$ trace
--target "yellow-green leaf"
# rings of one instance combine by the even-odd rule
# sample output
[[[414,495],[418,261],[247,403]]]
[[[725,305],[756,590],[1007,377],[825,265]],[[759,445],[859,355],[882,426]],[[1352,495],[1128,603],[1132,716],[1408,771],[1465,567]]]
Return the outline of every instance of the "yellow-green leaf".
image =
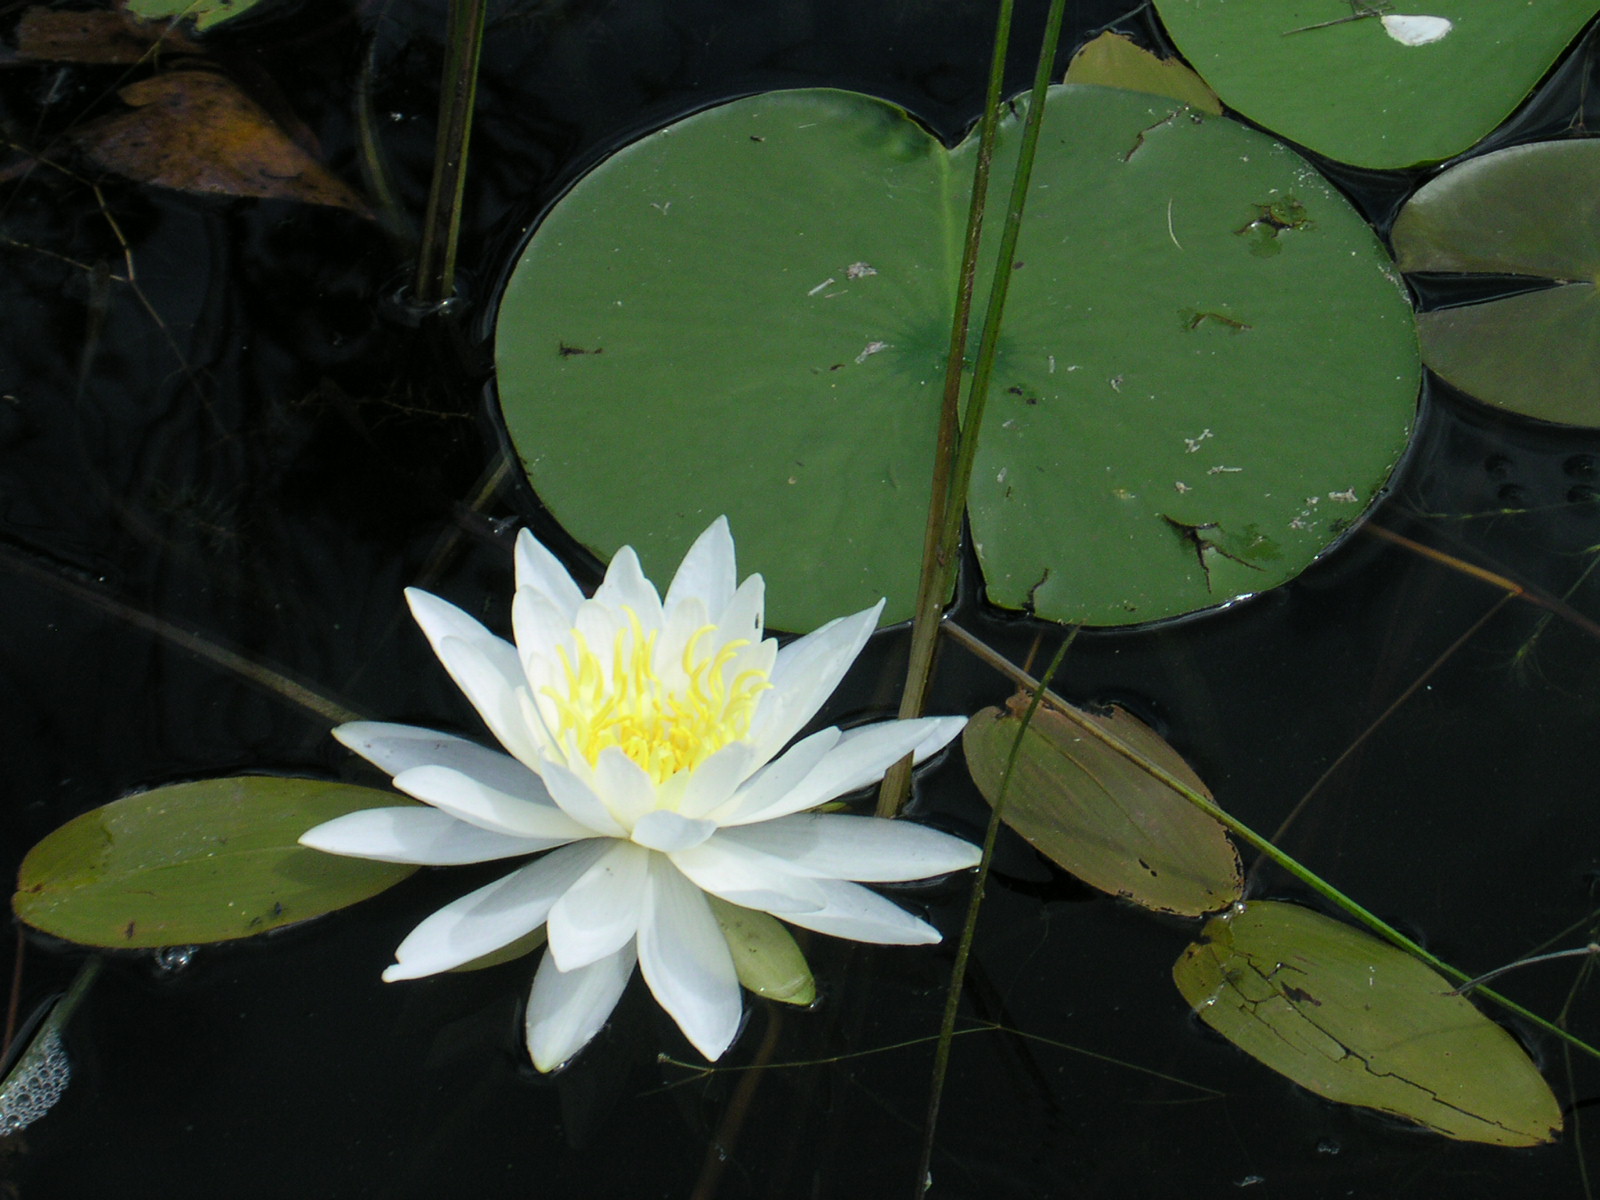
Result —
[[[1256,1059],[1321,1096],[1403,1117],[1452,1138],[1510,1146],[1527,1146],[1552,1141],[1563,1125],[1558,1103],[1541,1075],[1514,1039],[1464,997],[1453,994],[1450,982],[1414,958],[1360,930],[1293,904],[1265,901],[1245,904],[1208,922],[1200,940],[1189,947],[1173,969],[1178,990],[1206,1023]]]
[[[239,776],[162,787],[115,801],[71,820],[37,843],[23,860],[12,908],[24,923],[70,941],[105,947],[142,948],[215,942],[250,936],[342,908],[381,892],[412,873],[415,867],[326,854],[298,845],[297,837],[317,824],[360,809],[414,803],[395,794],[357,786],[283,777]]]
[[[782,923],[765,913],[734,905],[714,896],[709,896],[713,911],[731,951],[738,979],[745,988],[768,999],[804,1007],[815,1002],[816,990],[813,975],[793,937]]]
[[[1242,881],[1238,856],[1223,827],[1170,788],[1058,712],[1041,705],[1025,735],[1005,800],[1003,820],[1054,862],[1091,885],[1159,911],[1198,916],[1221,909],[1241,896]],[[1014,699],[1010,710],[985,708],[970,720],[962,738],[972,778],[992,805],[996,799],[1024,706]],[[1124,710],[1113,708],[1106,717],[1079,711],[1077,717],[1107,730],[1145,758],[1209,799],[1204,784],[1157,734]]]
[[[1114,87],[1172,98],[1214,116],[1222,115],[1222,105],[1215,93],[1196,73],[1178,59],[1163,59],[1137,45],[1126,36],[1107,30],[1074,53],[1063,82]]]

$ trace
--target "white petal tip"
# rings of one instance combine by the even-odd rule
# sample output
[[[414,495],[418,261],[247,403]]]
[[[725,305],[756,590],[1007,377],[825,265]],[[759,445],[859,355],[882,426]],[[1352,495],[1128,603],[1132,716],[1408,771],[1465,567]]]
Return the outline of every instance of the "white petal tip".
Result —
[[[1453,30],[1453,23],[1448,19],[1440,16],[1392,14],[1382,16],[1381,21],[1385,30],[1392,39],[1408,47],[1427,45],[1441,40]]]

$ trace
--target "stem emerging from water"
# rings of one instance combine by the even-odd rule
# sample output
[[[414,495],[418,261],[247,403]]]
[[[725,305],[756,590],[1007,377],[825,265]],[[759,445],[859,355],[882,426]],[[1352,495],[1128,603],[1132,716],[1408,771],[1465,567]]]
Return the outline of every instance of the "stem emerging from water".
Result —
[[[1052,0],[1032,88],[991,286],[975,371],[963,420],[957,398],[964,356],[990,159],[998,123],[999,96],[1011,15],[1011,0],[1003,0],[983,122],[955,321],[953,325],[931,501],[906,682],[899,711],[900,718],[920,717],[925,702],[944,602],[954,584],[962,522],[1023,213],[1065,10],[1065,0]],[[892,818],[902,809],[909,792],[910,758],[890,769],[881,785],[876,814]]]
[[[450,0],[433,178],[427,207],[414,290],[418,304],[437,305],[450,298],[455,292],[455,270],[467,157],[485,21],[486,0]]]

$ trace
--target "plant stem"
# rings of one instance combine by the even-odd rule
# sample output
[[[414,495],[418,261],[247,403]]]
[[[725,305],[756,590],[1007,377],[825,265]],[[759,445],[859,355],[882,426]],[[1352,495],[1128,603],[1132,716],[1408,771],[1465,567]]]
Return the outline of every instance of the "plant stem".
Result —
[[[974,206],[979,212],[970,218],[960,298],[947,368],[945,400],[907,677],[899,712],[901,719],[922,715],[944,601],[951,591],[957,566],[961,528],[1022,218],[1065,10],[1065,0],[1052,0],[1028,104],[1021,144],[994,269],[980,345],[964,418],[950,398],[963,364],[973,281],[967,270],[975,271],[981,209],[979,180],[974,176]],[[901,810],[909,793],[910,763],[907,759],[888,772],[880,789],[876,814],[891,818]],[[997,123],[999,77],[1003,71],[1004,51],[997,34],[996,55],[992,63],[980,160],[992,155]],[[1010,0],[1004,0],[1002,29],[1009,32]]]
[[[455,272],[466,164],[485,21],[486,0],[450,0],[433,177],[425,220],[414,289],[417,303],[435,306],[450,298],[455,292]]]
[[[1022,671],[1008,664],[1005,673],[1025,688],[1036,689],[1065,718],[1212,818],[1297,880],[1385,940],[1459,983],[1475,983],[1471,976],[1436,957],[1266,839],[1139,752]],[[1599,1060],[1600,1050],[1488,987],[1476,987],[1476,992]],[[946,629],[964,645],[983,645],[969,633],[947,624]]]
[[[923,1197],[931,1188],[931,1163],[943,1090],[968,961],[975,936],[977,920],[991,866],[1008,787],[1027,730],[1053,678],[1078,632],[1073,626],[1057,650],[1041,681],[1035,685],[1030,703],[1022,717],[1008,757],[986,829],[979,863],[952,969],[935,1056],[921,1158],[918,1171],[916,1197]]]

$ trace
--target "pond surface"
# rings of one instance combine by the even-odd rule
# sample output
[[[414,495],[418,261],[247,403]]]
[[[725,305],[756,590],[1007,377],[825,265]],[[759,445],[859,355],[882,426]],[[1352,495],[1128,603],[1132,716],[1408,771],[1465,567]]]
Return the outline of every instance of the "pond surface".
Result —
[[[64,133],[111,102],[127,67],[13,63],[0,78],[12,151],[0,185],[5,326],[0,374],[0,716],[7,784],[0,798],[0,866],[9,879],[29,846],[68,818],[140,787],[255,769],[380,782],[327,736],[332,723],[247,667],[265,665],[357,714],[484,735],[402,608],[401,588],[420,583],[506,629],[511,539],[530,502],[496,475],[500,443],[483,428],[486,300],[528,225],[584,168],[630,137],[718,101],[767,88],[830,85],[882,95],[954,140],[980,108],[992,17],[985,3],[538,0],[496,7],[487,44],[462,249],[466,313],[454,326],[408,320],[397,303],[431,162],[441,6],[397,3],[272,9],[215,33],[207,47],[222,68],[298,117],[336,173],[361,186],[363,110],[395,201],[386,226],[334,208],[179,193],[91,175]],[[569,1071],[544,1080],[526,1063],[518,1032],[532,961],[388,986],[378,976],[419,919],[501,869],[425,870],[372,902],[280,934],[199,952],[175,970],[148,953],[113,956],[65,1034],[75,1074],[58,1108],[0,1146],[5,1194],[32,1200],[87,1196],[859,1198],[912,1195],[936,1028],[952,950],[808,941],[822,1002],[809,1012],[748,1001],[746,1030],[718,1070],[708,1072],[636,981],[607,1029]],[[1488,970],[1546,945],[1582,946],[1600,923],[1600,643],[1566,619],[1436,559],[1359,531],[1294,583],[1225,611],[1171,625],[1080,636],[1056,689],[1073,700],[1123,702],[1167,735],[1230,812],[1270,833],[1358,738],[1279,842],[1340,888],[1465,971]],[[1004,834],[983,909],[932,1168],[935,1197],[1106,1197],[1585,1196],[1586,1116],[1600,1072],[1553,1039],[1513,1023],[1569,1110],[1563,1142],[1522,1152],[1454,1143],[1310,1096],[1204,1030],[1170,984],[1171,967],[1193,932],[1086,889]],[[1373,523],[1592,614],[1600,585],[1586,574],[1600,548],[1600,434],[1518,421],[1430,383],[1414,447]],[[853,721],[893,710],[908,637],[903,628],[877,637],[824,717]],[[1521,1004],[1600,1038],[1586,966],[1533,967],[1503,982]],[[922,779],[918,816],[977,839],[988,812],[954,753]],[[1593,62],[1584,44],[1507,137],[1552,137],[1580,118]],[[930,710],[967,713],[1008,696],[1006,680],[947,646]],[[65,989],[82,953],[32,936],[19,939],[20,1015]],[[966,586],[960,620],[1017,661],[1060,629],[988,611]],[[1382,230],[1421,175],[1327,170]],[[1152,42],[1153,17],[1106,0],[1073,6],[1067,49],[1112,21]],[[947,932],[958,928],[967,881],[900,892]],[[1020,4],[1012,91],[1023,86],[1045,5]],[[1251,895],[1305,900],[1298,885],[1265,869]]]

